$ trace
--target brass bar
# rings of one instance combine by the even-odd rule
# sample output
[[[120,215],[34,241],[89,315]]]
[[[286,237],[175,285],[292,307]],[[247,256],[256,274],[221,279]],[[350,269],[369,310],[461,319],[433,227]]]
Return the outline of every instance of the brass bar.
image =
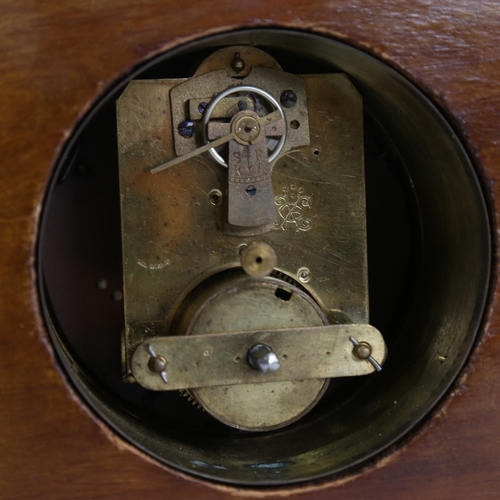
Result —
[[[138,346],[133,355],[131,365],[133,375],[142,386],[152,390],[173,390],[214,386],[326,378],[364,375],[372,373],[376,370],[369,361],[356,358],[353,353],[353,345],[349,338],[353,336],[371,346],[373,357],[381,366],[386,358],[386,347],[382,336],[378,330],[370,325],[346,324],[260,331],[245,331],[202,335],[158,337],[147,340]],[[278,358],[281,367],[278,371],[270,373],[262,373],[251,368],[247,361],[247,353],[255,344],[264,344],[270,347]],[[166,368],[161,374],[154,372],[150,369],[151,352],[166,359]]]

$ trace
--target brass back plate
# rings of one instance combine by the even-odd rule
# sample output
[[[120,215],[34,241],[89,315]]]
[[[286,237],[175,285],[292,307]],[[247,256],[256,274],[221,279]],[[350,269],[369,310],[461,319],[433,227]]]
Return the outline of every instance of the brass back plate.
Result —
[[[209,276],[240,265],[239,251],[242,245],[253,243],[256,238],[223,234],[225,204],[211,204],[210,193],[218,189],[224,197],[227,171],[206,156],[195,158],[154,175],[143,171],[175,156],[169,91],[185,80],[145,80],[131,82],[117,104],[122,222],[125,316],[126,321],[125,344],[127,360],[144,336],[136,337],[129,325],[138,322],[167,322],[158,333],[152,327],[149,337],[163,335],[178,307],[189,291]],[[361,97],[343,74],[302,76],[306,85],[310,131],[310,145],[292,149],[277,161],[272,176],[278,218],[274,229],[258,238],[277,251],[277,270],[300,281],[313,297],[324,311],[330,323],[346,322],[368,323],[362,112]],[[258,86],[265,88],[267,76]],[[273,74],[276,70],[265,70],[263,74]]]

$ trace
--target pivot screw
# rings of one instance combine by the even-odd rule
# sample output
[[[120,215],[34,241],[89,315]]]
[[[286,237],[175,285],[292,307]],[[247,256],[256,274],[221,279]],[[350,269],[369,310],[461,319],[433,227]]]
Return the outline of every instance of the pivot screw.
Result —
[[[156,374],[159,374],[163,381],[167,384],[168,382],[166,371],[167,364],[167,360],[161,355],[157,355],[151,345],[147,344],[143,346],[150,358],[148,362],[148,367],[150,371]]]
[[[366,342],[362,341],[360,342],[352,336],[350,336],[349,339],[354,346],[352,351],[354,356],[355,357],[360,360],[366,360],[370,362],[376,371],[380,372],[382,369],[381,365],[371,356],[372,352],[372,348],[370,344]]]
[[[256,344],[248,351],[247,358],[249,365],[254,369],[263,373],[275,372],[280,369],[281,366],[277,357],[270,347],[264,344]]]
[[[363,341],[358,343],[358,345],[354,346],[353,351],[354,356],[359,359],[361,360],[365,360],[369,358],[371,356],[372,350],[371,346],[367,342],[363,342]]]
[[[148,363],[148,368],[154,373],[160,374],[161,373],[165,371],[167,365],[167,361],[164,357],[160,355],[156,355],[156,356],[150,358],[149,362]]]
[[[193,136],[195,129],[195,123],[189,120],[183,120],[178,126],[178,131],[179,133],[182,137],[189,138]]]
[[[231,67],[236,73],[240,73],[245,67],[245,62],[242,60],[239,52],[234,53],[234,58],[231,63]]]
[[[297,97],[295,93],[291,90],[285,90],[281,95],[280,100],[281,104],[286,108],[291,108],[295,106],[297,102]]]

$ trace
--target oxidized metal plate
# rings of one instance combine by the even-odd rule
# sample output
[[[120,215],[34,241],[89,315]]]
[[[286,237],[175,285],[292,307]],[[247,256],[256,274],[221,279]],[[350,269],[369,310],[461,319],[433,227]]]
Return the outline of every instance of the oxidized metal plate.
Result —
[[[131,82],[117,103],[118,121],[126,329],[124,352],[126,372],[147,388],[158,390],[186,388],[207,411],[225,423],[246,430],[271,430],[291,423],[310,410],[325,391],[330,377],[371,373],[378,362],[359,361],[352,352],[354,339],[345,333],[354,327],[325,327],[319,325],[368,322],[365,212],[363,163],[362,107],[359,95],[344,75],[291,75],[274,66],[268,56],[262,56],[263,68],[256,64],[235,76],[233,64],[226,65],[231,51],[241,67],[241,55],[231,47],[209,57],[192,79]],[[276,253],[274,276],[261,282],[234,273],[246,258],[244,249],[256,243]],[[285,363],[276,373],[257,374],[246,361],[246,352],[261,341],[274,346],[276,361]],[[381,361],[385,360],[385,345],[380,334],[366,325],[360,328]],[[261,52],[245,49],[251,60]]]
[[[376,370],[368,360],[358,359],[353,353],[353,344],[349,337],[368,343],[371,347],[371,356],[382,364],[386,355],[386,348],[380,332],[370,325],[354,325],[333,325],[259,331],[249,331],[213,333],[208,335],[171,336],[148,340],[137,348],[132,358],[132,371],[136,379],[142,386],[152,390],[172,390],[229,385],[248,384],[354,376],[370,374]],[[250,347],[260,343],[270,346],[280,361],[280,369],[272,373],[263,373],[251,368],[245,360]],[[166,359],[166,366],[163,377],[147,368],[151,352]]]
[[[215,273],[240,266],[239,247],[254,242],[256,236],[244,237],[224,233],[225,203],[212,204],[210,194],[214,189],[226,194],[227,171],[206,155],[192,159],[154,175],[144,171],[175,156],[170,91],[185,80],[132,81],[118,102],[118,130],[122,207],[122,226],[127,360],[144,337],[136,337],[129,325],[135,322],[166,322],[159,331],[148,332],[151,337],[163,335],[183,298],[196,285]],[[349,80],[342,74],[295,77],[305,82],[310,128],[310,145],[293,148],[278,159],[271,175],[277,215],[274,229],[258,238],[273,247],[278,257],[277,270],[301,282],[322,308],[330,323],[345,322],[368,323],[362,116],[361,99]],[[259,86],[274,86],[267,71]],[[308,271],[303,280],[302,268]]]

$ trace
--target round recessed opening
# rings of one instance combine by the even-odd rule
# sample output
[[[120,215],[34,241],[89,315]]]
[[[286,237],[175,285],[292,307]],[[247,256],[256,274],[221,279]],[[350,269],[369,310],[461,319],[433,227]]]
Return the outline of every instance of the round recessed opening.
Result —
[[[184,471],[213,480],[246,485],[277,485],[309,480],[341,472],[388,447],[415,426],[445,394],[465,362],[481,320],[488,284],[490,256],[489,228],[482,195],[471,164],[454,132],[433,106],[408,80],[369,55],[330,39],[300,32],[262,30],[226,34],[187,44],[149,62],[129,77],[137,79],[189,77],[209,53],[227,45],[256,45],[277,59],[286,71],[299,74],[345,72],[363,98],[370,304],[370,322],[382,332],[390,352],[382,373],[372,377],[333,381],[324,397],[308,415],[288,427],[262,434],[241,432],[215,421],[176,393],[152,392],[122,380],[120,342],[123,320],[120,220],[115,104],[126,82],[121,83],[103,97],[73,134],[59,160],[45,203],[39,241],[40,291],[44,314],[55,348],[72,381],[95,411],[124,437],[160,461]],[[210,193],[210,203],[219,204],[223,193]],[[296,279],[306,284],[310,275],[303,270]]]

